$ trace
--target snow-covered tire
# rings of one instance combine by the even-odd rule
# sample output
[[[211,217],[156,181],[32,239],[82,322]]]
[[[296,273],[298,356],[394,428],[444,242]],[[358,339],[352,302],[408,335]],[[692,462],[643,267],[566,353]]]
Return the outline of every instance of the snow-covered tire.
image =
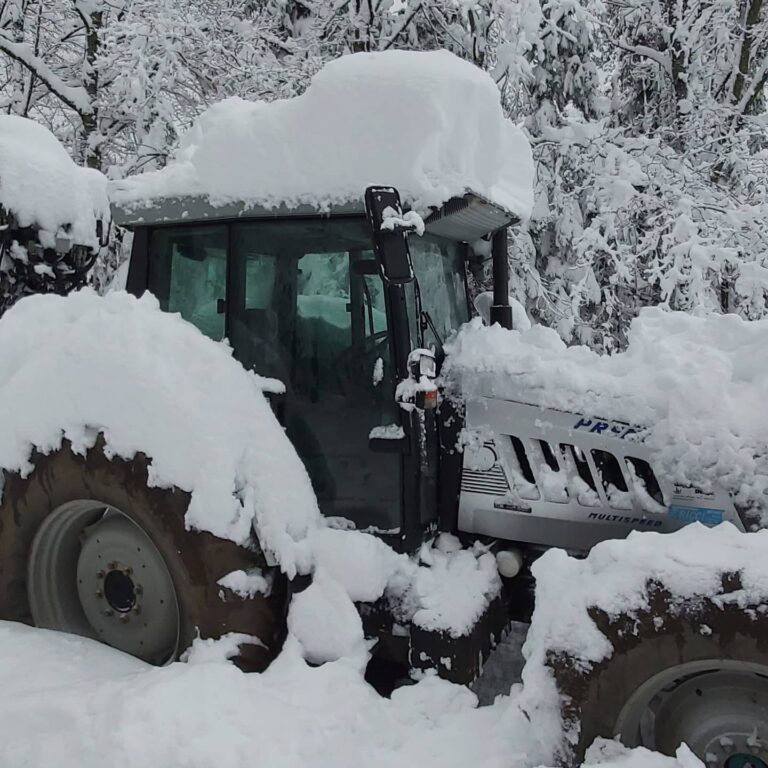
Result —
[[[240,596],[216,584],[223,576],[235,570],[268,569],[258,548],[248,549],[206,533],[187,530],[183,521],[190,495],[180,490],[149,487],[147,481],[148,459],[139,453],[130,461],[105,456],[102,439],[85,456],[74,453],[66,440],[61,449],[48,455],[34,454],[34,470],[25,479],[17,474],[6,474],[0,506],[0,618],[88,635],[153,663],[164,663],[180,657],[196,637],[215,638],[235,632],[257,639],[241,644],[237,664],[248,670],[263,670],[276,654],[284,636],[286,598],[283,580],[269,573],[273,585],[269,595]]]
[[[579,765],[586,750],[597,737],[618,738],[628,746],[643,746],[672,755],[683,740],[711,768],[741,768],[748,763],[763,768],[768,764],[768,617],[765,604],[745,605],[738,573],[723,575],[723,594],[689,603],[675,603],[661,585],[650,583],[646,608],[613,618],[599,609],[590,610],[591,618],[613,646],[613,653],[598,664],[587,664],[562,652],[548,653],[547,664],[553,672],[560,696],[565,738],[560,756],[561,765]]]

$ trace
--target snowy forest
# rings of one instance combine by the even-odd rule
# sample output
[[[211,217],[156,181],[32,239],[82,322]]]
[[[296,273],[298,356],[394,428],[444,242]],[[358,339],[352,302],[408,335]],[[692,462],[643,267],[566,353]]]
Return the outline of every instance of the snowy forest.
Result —
[[[536,165],[536,205],[530,221],[524,222],[510,244],[512,291],[536,321],[555,327],[564,340],[606,351],[624,348],[629,322],[643,305],[656,305],[693,312],[731,312],[753,319],[766,315],[768,281],[768,153],[765,87],[768,76],[768,10],[762,0],[295,0],[1,0],[0,5],[0,105],[3,111],[33,118],[53,130],[77,161],[117,178],[164,165],[182,133],[206,106],[231,95],[268,101],[300,94],[325,61],[355,51],[448,49],[492,74],[508,117],[523,127],[532,143]]]

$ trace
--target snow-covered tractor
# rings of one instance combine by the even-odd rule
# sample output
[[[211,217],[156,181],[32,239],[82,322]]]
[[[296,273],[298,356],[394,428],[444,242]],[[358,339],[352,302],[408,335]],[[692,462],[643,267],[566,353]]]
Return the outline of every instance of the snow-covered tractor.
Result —
[[[582,557],[598,543],[638,530],[671,532],[692,522],[746,526],[724,489],[669,482],[631,423],[546,407],[475,385],[462,389],[461,365],[445,362],[449,340],[473,315],[466,272],[491,259],[494,283],[488,319],[507,329],[515,324],[507,293],[507,229],[531,212],[532,163],[526,139],[502,117],[493,83],[483,74],[446,54],[356,55],[331,64],[296,100],[266,106],[230,100],[206,112],[169,168],[120,183],[113,190],[115,220],[134,233],[126,291],[154,294],[164,312],[177,313],[211,339],[227,343],[241,367],[254,371],[307,474],[330,531],[364,530],[406,555],[446,531],[494,568],[483,609],[462,627],[419,622],[407,599],[358,601],[366,634],[377,639],[371,676],[397,678],[397,669],[433,669],[454,682],[472,682],[511,619],[530,618],[534,576],[546,586],[538,593],[527,684],[533,723],[558,723],[557,759],[575,765],[598,735],[671,753],[684,741],[711,767],[768,766],[768,621],[760,579],[750,570],[766,541],[760,534],[740,534],[711,558],[706,531],[687,571],[675,535],[601,544],[582,564],[546,551],[558,546]],[[252,508],[256,529],[243,532],[233,509],[212,509],[189,493],[196,480],[174,464],[174,455],[198,457],[205,479],[228,461],[227,436],[210,415],[234,432],[246,418],[233,391],[206,387],[205,361],[189,356],[189,387],[167,402],[167,426],[130,432],[153,411],[152,363],[121,391],[134,412],[116,414],[106,407],[57,446],[38,439],[29,467],[5,475],[0,516],[0,617],[91,636],[156,664],[179,658],[194,638],[241,634],[241,666],[263,670],[281,646],[290,597],[306,587],[295,509],[303,502],[301,478],[269,453],[281,454],[278,438],[262,459],[275,461],[270,477],[234,473],[238,510]],[[113,364],[131,347],[136,323],[110,343]],[[190,442],[158,457],[186,420]],[[157,381],[174,383],[158,360]],[[465,584],[457,580],[455,599],[465,599]]]

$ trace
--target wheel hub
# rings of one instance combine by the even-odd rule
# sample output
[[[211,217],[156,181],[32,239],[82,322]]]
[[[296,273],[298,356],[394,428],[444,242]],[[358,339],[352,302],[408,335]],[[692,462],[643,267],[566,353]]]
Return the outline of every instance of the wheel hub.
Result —
[[[32,547],[28,570],[28,588],[33,617],[36,625],[89,636],[151,663],[164,663],[174,658],[178,647],[180,620],[176,589],[163,557],[146,532],[121,512],[98,502],[71,502],[54,511],[39,530]]]
[[[139,608],[137,604],[137,586],[130,577],[131,568],[122,569],[117,563],[115,568],[104,575],[102,592],[109,605],[116,611],[120,613],[126,613]]]
[[[627,746],[643,746],[672,756],[683,742],[710,768],[768,768],[768,670],[744,662],[721,661],[694,664],[668,671],[646,684],[625,706],[617,724],[617,733]]]

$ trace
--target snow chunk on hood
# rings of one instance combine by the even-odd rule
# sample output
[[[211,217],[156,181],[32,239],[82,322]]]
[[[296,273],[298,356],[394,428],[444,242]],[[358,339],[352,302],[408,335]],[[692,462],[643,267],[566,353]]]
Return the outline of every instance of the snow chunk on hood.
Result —
[[[54,247],[56,235],[69,237],[74,243],[95,248],[99,247],[96,225],[98,219],[104,220],[105,229],[110,217],[106,178],[97,170],[77,166],[60,143],[48,129],[32,120],[15,115],[0,115],[0,205],[14,214],[21,227],[37,226],[41,244],[46,247]]]
[[[4,315],[0,328],[0,424],[0,467],[7,471],[29,472],[32,448],[47,452],[57,449],[65,436],[82,452],[94,443],[98,431],[104,434],[107,451],[127,459],[141,451],[151,458],[149,483],[162,487],[175,487],[191,493],[186,525],[243,544],[249,541],[254,524],[263,547],[273,553],[287,574],[309,570],[312,564],[308,533],[319,524],[320,514],[306,471],[262,394],[259,377],[245,371],[226,345],[214,343],[178,315],[161,312],[157,300],[147,294],[139,300],[121,291],[100,297],[88,289],[65,298],[43,294],[23,299]]]
[[[497,86],[485,72],[448,52],[389,51],[382,53],[357,53],[329,62],[313,79],[307,91],[298,97],[269,103],[230,98],[208,108],[182,140],[178,153],[165,170],[143,174],[115,184],[113,202],[127,207],[164,197],[203,195],[214,205],[243,202],[267,207],[309,205],[322,207],[360,200],[367,185],[376,183],[397,186],[403,200],[422,213],[470,190],[489,199],[522,218],[529,217],[533,203],[533,166],[530,145],[521,131],[503,116]]]
[[[479,319],[464,326],[446,346],[448,356],[442,372],[447,388],[467,398],[478,396],[494,397],[648,426],[644,442],[653,452],[657,471],[663,468],[671,481],[707,487],[716,481],[734,495],[736,503],[764,508],[768,483],[768,412],[764,406],[768,385],[768,320],[746,321],[732,314],[698,316],[646,307],[631,324],[627,351],[611,355],[600,355],[582,346],[567,347],[554,330],[539,325],[522,332],[495,327],[483,327]]]

